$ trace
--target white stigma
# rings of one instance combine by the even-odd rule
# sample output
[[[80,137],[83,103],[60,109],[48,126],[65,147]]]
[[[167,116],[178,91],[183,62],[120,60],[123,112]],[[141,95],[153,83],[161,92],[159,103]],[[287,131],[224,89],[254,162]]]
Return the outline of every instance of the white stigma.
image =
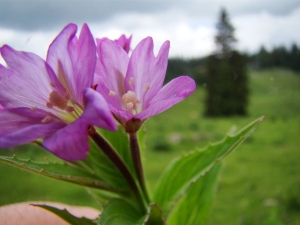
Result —
[[[134,109],[134,106],[132,102],[126,104],[126,108],[127,110],[131,110]]]
[[[137,99],[137,98],[135,93],[131,91],[128,91],[127,93],[122,96],[122,99],[126,105],[126,109],[129,110],[133,110],[133,109],[135,110],[136,109],[136,105],[141,102]]]

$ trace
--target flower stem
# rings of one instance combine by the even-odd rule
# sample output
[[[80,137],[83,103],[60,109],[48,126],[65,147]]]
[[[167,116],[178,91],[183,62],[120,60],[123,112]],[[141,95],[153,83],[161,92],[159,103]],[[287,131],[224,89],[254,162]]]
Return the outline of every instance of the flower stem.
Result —
[[[134,133],[129,133],[131,155],[133,162],[136,174],[140,184],[142,190],[147,203],[150,203],[150,201],[146,187],[145,180],[142,163],[141,160],[140,150],[137,137],[136,132]]]
[[[123,176],[124,177],[135,196],[139,203],[145,211],[146,208],[142,197],[137,186],[133,177],[128,168],[124,162],[112,146],[96,131],[94,127],[90,127],[88,133],[89,131],[89,135],[93,140],[96,144],[102,151],[111,161],[116,167]]]

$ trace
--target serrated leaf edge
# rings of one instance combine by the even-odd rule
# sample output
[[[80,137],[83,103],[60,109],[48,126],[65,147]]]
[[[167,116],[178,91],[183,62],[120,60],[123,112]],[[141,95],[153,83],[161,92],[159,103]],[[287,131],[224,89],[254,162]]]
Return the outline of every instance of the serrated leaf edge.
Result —
[[[182,159],[182,157],[187,157],[198,152],[202,152],[209,151],[210,148],[217,145],[221,144],[227,141],[228,139],[233,138],[237,136],[241,133],[248,129],[249,127],[253,126],[246,134],[242,136],[236,141],[235,145],[231,146],[230,150],[228,150],[225,154],[218,158],[208,167],[205,170],[189,183],[186,186],[186,188],[182,188],[181,191],[178,191],[179,194],[177,198],[174,199],[172,204],[170,205],[169,210],[165,213],[167,218],[170,213],[175,205],[180,199],[187,191],[190,187],[190,186],[207,173],[219,162],[235,149],[252,133],[255,129],[265,118],[265,116],[263,116],[248,125],[238,132],[232,135],[232,134],[227,133],[224,138],[220,141],[214,143],[210,143],[206,146],[202,148],[195,147],[197,148],[194,151],[187,153],[182,154],[182,155],[176,158],[171,162],[166,170],[166,172],[173,167],[174,164],[178,161]],[[252,125],[255,124],[254,126]]]
[[[19,158],[15,155],[11,156],[13,157],[4,156],[0,156],[0,161],[32,173],[36,174],[41,175],[55,179],[60,180],[71,183],[80,185],[82,186],[94,188],[101,189],[108,191],[112,191],[120,193],[124,193],[124,190],[114,187],[98,180],[85,177],[81,177],[68,175],[55,174],[55,173],[48,172],[44,169],[39,169],[41,170],[31,168],[25,164],[29,162],[35,164],[36,164],[40,166],[45,165],[53,165],[57,164],[70,166],[82,171],[86,173],[90,173],[91,176],[96,175],[87,171],[81,169],[81,168],[68,164],[65,162],[60,163],[47,161],[48,162],[38,162],[34,161],[29,158],[27,159],[23,159]],[[12,160],[14,159],[18,159],[17,160],[23,161],[23,163],[19,163]],[[84,185],[76,181],[79,180],[85,181]]]
[[[97,225],[97,223],[95,221],[83,216],[84,217],[78,217],[69,212],[66,208],[62,209],[56,208],[56,207],[44,204],[30,204],[31,206],[38,207],[42,208],[56,215],[65,221],[69,223],[69,221],[68,221],[64,218],[63,218],[59,215],[58,215],[52,211],[47,208],[53,208],[60,211],[65,212],[72,216],[73,217],[75,218],[73,219],[80,219],[78,220],[83,219],[90,220],[91,223]]]

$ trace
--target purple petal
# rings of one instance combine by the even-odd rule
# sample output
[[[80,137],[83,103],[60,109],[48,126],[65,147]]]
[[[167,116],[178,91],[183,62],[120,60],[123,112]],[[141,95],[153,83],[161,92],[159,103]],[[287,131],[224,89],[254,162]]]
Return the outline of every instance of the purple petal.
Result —
[[[73,73],[73,69],[72,62],[69,55],[68,48],[69,42],[71,42],[71,40],[75,35],[77,30],[77,26],[74,24],[70,24],[65,27],[52,43],[49,48],[48,51],[47,58],[47,62],[51,67],[57,75],[62,84],[67,85],[69,85],[73,83],[70,80]],[[64,81],[64,78],[68,80]],[[73,86],[72,86],[68,88],[73,88]]]
[[[140,113],[134,116],[136,118],[143,120],[147,119],[164,111],[168,109],[174,105],[175,104],[183,100],[184,99],[194,91],[196,87],[195,81],[189,77],[185,76],[181,76],[181,77],[176,78],[171,81],[163,87],[151,101],[149,107]]]
[[[90,88],[88,88],[84,90],[84,95],[85,109],[83,113],[80,118],[82,120],[86,121],[86,124],[90,125],[94,125],[107,130],[116,131],[117,127],[114,119],[112,114],[109,109],[107,103],[101,94]]]
[[[96,47],[94,39],[87,25],[85,23],[83,26],[78,40],[75,38],[72,40],[76,40],[75,44],[69,46],[70,55],[72,59],[75,73],[73,77],[76,81],[76,93],[78,98],[82,95],[82,91],[86,88],[92,86],[96,63],[97,58],[96,55]]]
[[[75,35],[77,30],[77,26],[73,24],[70,24],[63,29],[63,30],[56,38],[50,46],[48,51],[47,60],[49,64],[53,69],[57,75],[60,81],[68,91],[72,97],[73,97],[81,104],[83,100],[82,91],[86,88],[92,85],[95,66],[96,60],[96,49],[94,41],[89,29],[86,24],[83,25],[81,33],[78,40]]]
[[[107,86],[105,84],[106,82],[101,75],[100,77],[99,75],[97,83],[97,87],[96,90],[104,97],[106,101],[109,105],[109,106],[113,106],[119,108],[120,108],[123,103],[120,97],[115,94],[110,94],[111,90],[107,88]]]
[[[125,53],[129,53],[130,49],[130,47],[132,36],[131,36],[128,38],[126,38],[126,37],[123,33],[119,38],[114,41],[122,48],[127,52]]]
[[[34,141],[41,138],[51,135],[55,132],[60,129],[66,125],[65,123],[61,122],[54,116],[49,115],[49,113],[42,110],[37,109],[33,111],[27,108],[16,108],[14,109],[4,109],[0,110],[0,148],[5,148],[12,147]],[[47,118],[47,120],[44,119]]]
[[[119,105],[124,103],[122,102],[121,104],[119,98],[116,96],[111,96],[108,94],[110,90],[105,86],[105,83],[102,77],[98,77],[100,78],[98,82],[97,90],[105,99],[111,111],[121,124],[125,124],[126,122],[132,118],[132,113],[128,111],[122,110],[121,105]]]
[[[124,125],[125,125],[127,121],[128,121],[132,118],[134,117],[132,113],[129,111],[120,109],[119,107],[115,107],[110,105],[110,107],[109,105],[111,111],[115,116],[120,123]]]
[[[97,39],[98,59],[96,70],[95,80],[96,84],[102,82],[107,87],[108,91],[107,93],[102,93],[106,98],[110,91],[115,94],[112,105],[117,105],[120,107],[123,103],[121,97],[125,94],[124,85],[124,79],[126,72],[128,64],[129,58],[126,52],[119,46],[115,42],[108,39]]]
[[[89,150],[88,137],[88,125],[95,125],[102,128],[113,131],[117,130],[117,126],[104,98],[97,92],[90,88],[84,89],[84,95],[85,109],[82,115],[76,120],[62,129],[59,130],[51,136],[44,139],[43,144],[48,150],[60,158],[69,161],[74,161],[84,159],[87,155]]]
[[[52,135],[43,139],[43,146],[55,155],[60,158],[64,160],[70,161],[74,161],[84,159],[87,155],[89,150],[88,137],[88,127],[85,121],[79,118],[72,123],[59,130]]]
[[[135,92],[137,96],[141,103],[142,109],[138,110],[142,110],[146,108],[151,100],[157,93],[162,87],[166,72],[168,60],[168,55],[170,44],[167,40],[162,46],[159,52],[157,57],[154,56],[153,49],[153,42],[152,38],[148,37],[140,42],[137,47],[133,51],[129,63],[127,72],[125,80],[125,84],[126,90],[131,90]],[[130,79],[134,78],[134,85],[130,85]]]
[[[52,81],[51,76],[51,72],[53,75],[53,72],[49,66],[38,56],[32,53],[21,52],[17,51],[6,45],[1,48],[1,53],[7,64],[10,69],[5,68],[4,66],[0,65],[0,103],[7,108],[12,107],[37,107],[46,109],[46,104],[48,101],[49,93],[54,89],[51,85]]]

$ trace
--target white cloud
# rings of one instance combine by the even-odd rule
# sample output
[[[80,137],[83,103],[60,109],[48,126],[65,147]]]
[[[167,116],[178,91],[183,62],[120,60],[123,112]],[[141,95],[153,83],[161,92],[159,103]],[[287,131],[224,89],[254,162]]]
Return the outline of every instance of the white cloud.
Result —
[[[72,21],[78,23],[86,21],[91,22],[108,21],[113,19],[114,17],[129,13],[149,14],[154,15],[158,13],[163,13],[169,10],[177,10],[189,17],[202,18],[207,17],[211,18],[218,13],[221,7],[226,7],[233,16],[240,14],[258,13],[262,11],[266,11],[271,14],[284,15],[289,14],[291,10],[300,6],[300,0],[263,0],[265,1],[257,0],[200,0],[163,0],[129,0],[125,1],[121,0],[102,0],[100,1],[92,0],[27,0],[24,5],[24,0],[0,0],[0,26],[5,27],[23,30],[36,30],[55,29],[65,23]],[[134,21],[138,24],[140,21]]]
[[[252,14],[240,16],[233,19],[233,23],[236,28],[236,35],[239,41],[239,48],[243,50],[252,51],[257,51],[261,45],[265,45],[269,49],[279,45],[284,45],[289,46],[293,42],[300,44],[300,31],[299,27],[300,15],[300,8],[296,8],[290,15],[279,15],[275,16],[270,14],[266,12],[262,12],[257,14]]]
[[[109,22],[97,25],[98,24],[93,24],[90,26],[92,30],[97,37],[107,36],[112,39],[119,37],[123,32],[127,35],[133,35],[133,39],[132,43],[133,47],[142,39],[148,36],[152,36],[154,40],[156,54],[164,41],[169,40],[171,43],[170,56],[177,57],[192,57],[203,56],[209,53],[213,47],[213,40],[214,28],[206,21],[193,21],[185,15],[175,10],[170,10],[163,13],[158,13],[154,15],[144,14],[124,14],[114,18],[114,19]]]
[[[43,57],[44,57],[49,45],[56,35],[55,32],[28,32],[12,30],[4,29],[0,29],[0,45],[6,44],[9,45],[17,50],[34,52],[35,53]]]
[[[117,38],[122,34],[133,35],[133,40],[132,47],[136,46],[139,41],[147,36],[154,37],[155,51],[156,53],[165,40],[171,40],[170,56],[175,57],[195,57],[204,56],[210,53],[214,50],[214,46],[215,24],[217,20],[218,14],[211,15],[210,17],[200,15],[198,16],[194,13],[189,14],[176,8],[170,8],[168,10],[150,13],[136,13],[138,12],[120,14],[107,21],[89,23],[91,30],[95,37],[102,37],[106,36],[113,39]],[[272,47],[275,45],[289,45],[294,41],[300,44],[300,29],[298,29],[298,24],[300,20],[300,7],[295,9],[289,14],[272,14],[267,11],[260,10],[249,14],[231,14],[230,9],[228,12],[231,20],[236,29],[236,36],[238,40],[238,49],[253,52],[259,49],[262,44],[268,47]],[[54,31],[21,31],[10,29],[0,29],[0,45],[5,43],[10,45],[16,49],[34,52],[44,58],[48,47],[50,43],[60,31],[62,27]]]

